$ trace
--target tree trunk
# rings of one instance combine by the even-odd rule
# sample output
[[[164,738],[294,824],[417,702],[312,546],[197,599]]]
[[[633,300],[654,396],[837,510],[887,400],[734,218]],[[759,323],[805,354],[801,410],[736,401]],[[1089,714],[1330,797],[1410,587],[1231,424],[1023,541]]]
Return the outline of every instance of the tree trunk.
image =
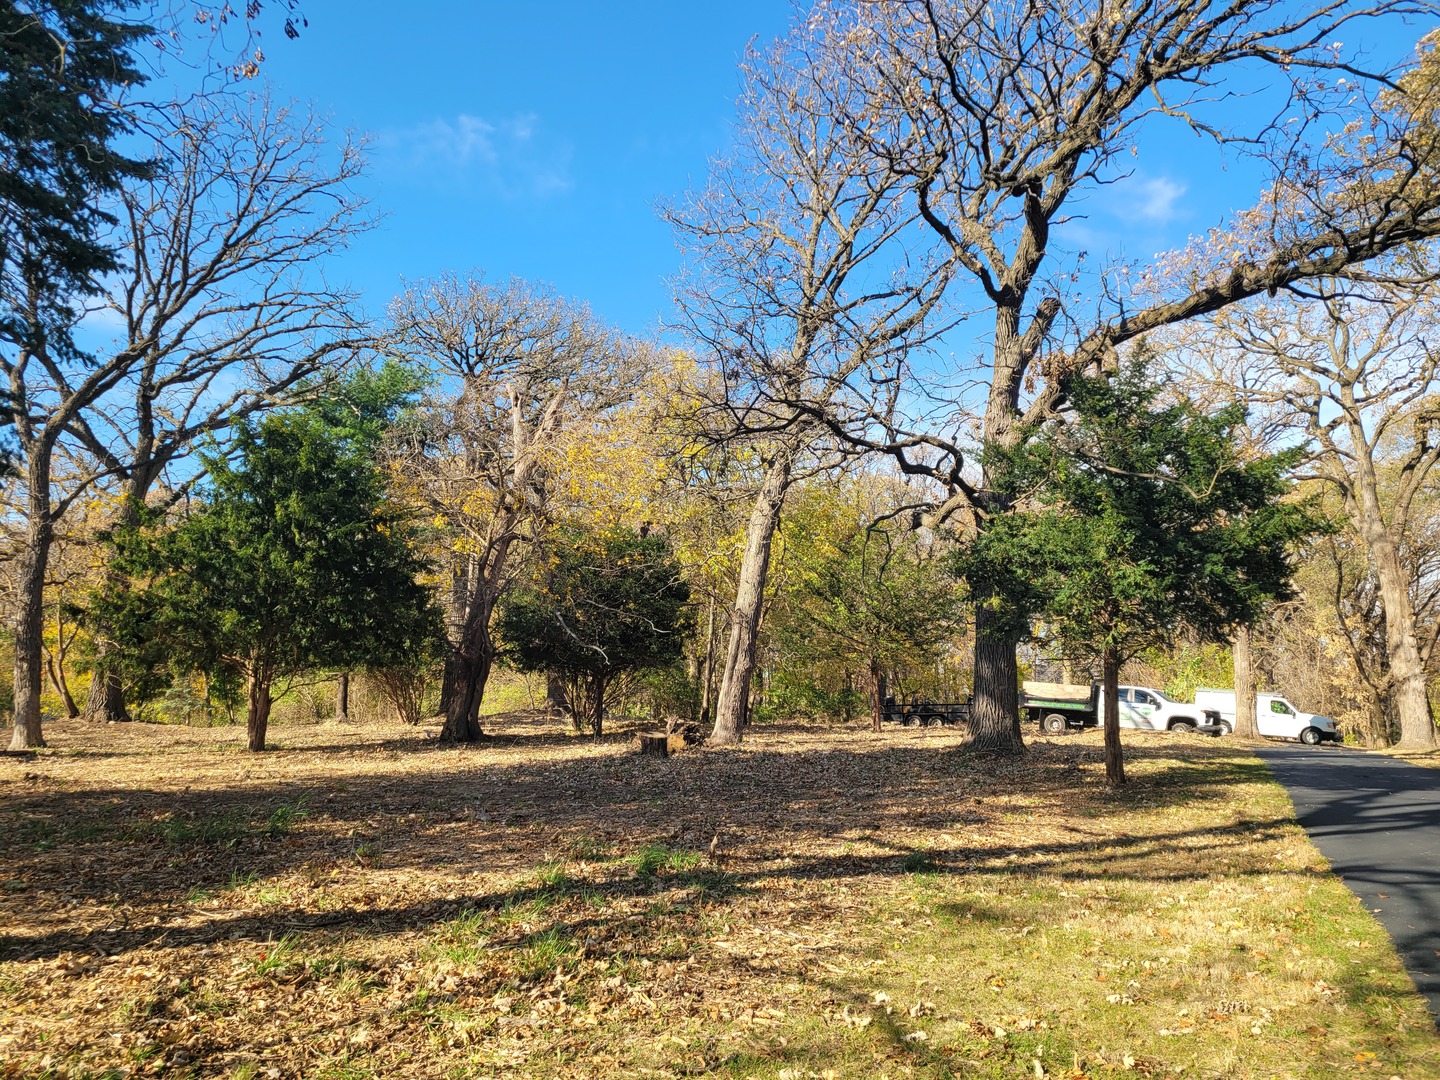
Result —
[[[713,595],[709,599],[705,641],[705,652],[700,680],[701,705],[698,722],[702,727],[710,723],[716,648],[715,644],[716,612],[717,605]]]
[[[493,662],[493,646],[486,632],[483,641],[469,654],[460,650],[453,650],[446,675],[452,679],[447,695],[449,706],[440,736],[442,742],[477,742],[484,736],[479,720],[479,708]]]
[[[777,529],[783,504],[790,482],[791,458],[786,452],[770,464],[758,493],[747,528],[745,553],[742,560],[725,666],[721,681],[715,721],[709,740],[714,745],[734,744],[741,741],[756,659],[758,633],[774,535]]]
[[[1237,628],[1233,643],[1233,680],[1235,695],[1234,735],[1239,739],[1259,740],[1257,709],[1257,689],[1252,660],[1252,631],[1248,625]]]
[[[440,713],[448,717],[453,699],[455,686],[458,680],[458,676],[455,669],[456,661],[454,648],[447,648],[442,667],[439,706]]]
[[[488,629],[498,593],[483,574],[478,579],[458,644],[451,647],[446,673],[447,682],[443,696],[447,703],[446,718],[440,736],[441,741],[454,743],[479,741],[483,736],[479,718],[479,709],[495,656],[495,645]]]
[[[545,705],[547,710],[557,717],[567,715],[573,707],[566,686],[565,679],[560,675],[552,672],[546,674],[546,690]]]
[[[1395,748],[1410,751],[1430,750],[1436,748],[1436,732],[1428,701],[1425,672],[1416,638],[1415,618],[1408,587],[1408,579],[1401,562],[1398,548],[1384,519],[1375,485],[1366,475],[1360,485],[1359,525],[1380,587],[1380,598],[1384,610],[1387,653],[1392,699],[1399,718],[1400,736]]]
[[[1061,306],[1052,296],[1042,300],[1026,333],[1021,333],[1021,318],[1028,288],[1044,254],[1048,226],[1041,214],[1029,214],[1015,257],[1002,285],[1003,299],[996,300],[991,379],[981,436],[984,446],[1012,451],[1027,434],[1019,425],[1018,404],[1029,366]],[[1024,753],[1019,714],[1017,653],[1020,635],[1001,629],[987,605],[993,594],[977,587],[975,607],[975,658],[969,746],[977,750],[1014,754]],[[1012,499],[986,468],[982,473],[982,506],[989,514],[1002,514],[1012,510]]]
[[[1385,614],[1385,626],[1392,701],[1399,720],[1400,736],[1395,748],[1408,751],[1433,750],[1436,746],[1435,724],[1429,706],[1426,675],[1416,639],[1414,615],[1406,578],[1393,544],[1384,544],[1379,552],[1372,548]]]
[[[264,751],[269,717],[272,703],[271,694],[271,676],[267,670],[261,668],[252,673],[249,686],[247,721],[248,749],[253,752]]]
[[[37,454],[32,459],[28,477],[27,524],[23,546],[16,559],[14,643],[14,725],[10,750],[25,750],[44,746],[41,722],[40,701],[44,680],[43,649],[43,607],[45,578],[53,534],[50,503],[48,458]]]
[[[338,721],[346,721],[350,719],[349,710],[350,672],[340,672],[337,681],[337,690],[335,718]]]
[[[974,687],[970,718],[971,737],[969,746],[976,750],[1014,754],[1023,753],[1025,748],[1019,722],[1017,637],[997,627],[987,604],[988,596],[977,595],[975,609]]]
[[[885,677],[878,660],[872,657],[869,663],[867,693],[868,691],[872,730],[878,733],[882,730],[883,710],[883,704],[886,691]]]
[[[471,598],[478,585],[478,570],[477,559],[472,553],[465,557],[464,568],[451,567],[449,587],[445,605],[445,623],[448,642],[458,642],[463,640]],[[448,717],[452,709],[456,688],[464,682],[457,669],[457,652],[453,647],[447,650],[443,666],[439,711]]]
[[[61,699],[66,711],[67,718],[74,719],[81,715],[70,690],[64,673],[63,662],[52,656],[47,656],[45,661],[47,673],[53,688]]]
[[[1119,723],[1118,688],[1121,661],[1118,651],[1107,647],[1102,653],[1102,670],[1104,745],[1107,784],[1112,787],[1119,787],[1126,783]]]
[[[99,650],[87,698],[87,702],[82,715],[89,721],[114,723],[129,722],[131,718],[126,707],[124,696],[124,685],[119,675],[105,663],[105,652],[103,645]]]
[[[607,681],[603,675],[597,675],[591,679],[591,721],[592,733],[598,740],[603,734],[604,704]]]

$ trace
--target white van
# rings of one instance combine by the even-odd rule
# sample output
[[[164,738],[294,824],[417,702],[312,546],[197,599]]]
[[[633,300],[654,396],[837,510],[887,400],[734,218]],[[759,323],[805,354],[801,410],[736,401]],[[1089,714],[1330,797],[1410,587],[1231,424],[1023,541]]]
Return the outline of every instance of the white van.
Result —
[[[1269,737],[1293,739],[1312,745],[1327,741],[1339,742],[1340,737],[1333,719],[1298,710],[1282,696],[1272,693],[1257,693],[1257,722],[1260,735]],[[1236,711],[1234,690],[1198,688],[1195,694],[1196,706],[1217,711],[1227,734],[1233,731]]]

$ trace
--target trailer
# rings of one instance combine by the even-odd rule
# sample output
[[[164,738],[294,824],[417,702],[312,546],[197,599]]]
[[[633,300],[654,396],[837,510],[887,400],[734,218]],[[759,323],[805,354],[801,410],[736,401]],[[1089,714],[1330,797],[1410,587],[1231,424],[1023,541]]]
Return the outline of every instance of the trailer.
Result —
[[[958,702],[933,702],[921,699],[908,702],[897,702],[892,699],[885,702],[882,711],[882,720],[899,723],[902,727],[914,724],[924,727],[936,724],[947,725],[969,722],[970,699]]]

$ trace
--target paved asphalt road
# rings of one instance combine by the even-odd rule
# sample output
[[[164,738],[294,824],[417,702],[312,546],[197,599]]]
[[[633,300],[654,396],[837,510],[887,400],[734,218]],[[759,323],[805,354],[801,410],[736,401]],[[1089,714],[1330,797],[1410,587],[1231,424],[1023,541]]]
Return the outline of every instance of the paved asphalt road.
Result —
[[[1314,748],[1277,744],[1258,751],[1275,777],[1288,789],[1295,806],[1297,819],[1335,871],[1387,929],[1401,958],[1433,1012],[1440,1018],[1440,769],[1422,767],[1391,758],[1336,748]]]

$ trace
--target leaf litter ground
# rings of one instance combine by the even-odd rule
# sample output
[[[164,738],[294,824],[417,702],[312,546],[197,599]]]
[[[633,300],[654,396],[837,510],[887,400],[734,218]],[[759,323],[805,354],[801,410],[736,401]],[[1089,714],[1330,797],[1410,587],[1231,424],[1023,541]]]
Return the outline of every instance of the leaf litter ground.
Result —
[[[1127,735],[1133,784],[1117,795],[1106,791],[1096,735],[1038,739],[1018,762],[967,754],[956,731],[788,726],[757,729],[739,750],[690,750],[665,760],[637,756],[624,733],[599,741],[567,735],[545,718],[516,713],[491,722],[498,736],[478,747],[440,748],[424,730],[344,725],[280,728],[276,751],[247,756],[233,730],[57,722],[36,759],[0,761],[0,1076],[9,1077],[734,1077],[1440,1077],[1440,1036],[1379,926],[1332,875],[1293,821],[1287,797],[1243,746],[1188,736]]]

